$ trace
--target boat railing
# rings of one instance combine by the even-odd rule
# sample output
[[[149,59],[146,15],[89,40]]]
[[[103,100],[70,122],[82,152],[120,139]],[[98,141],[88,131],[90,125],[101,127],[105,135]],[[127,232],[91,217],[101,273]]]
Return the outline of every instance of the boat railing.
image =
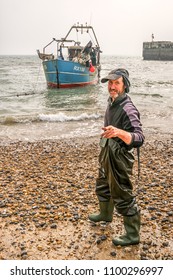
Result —
[[[53,60],[54,59],[54,55],[52,54],[41,53],[39,52],[41,51],[37,50],[38,55],[40,59],[45,60]]]

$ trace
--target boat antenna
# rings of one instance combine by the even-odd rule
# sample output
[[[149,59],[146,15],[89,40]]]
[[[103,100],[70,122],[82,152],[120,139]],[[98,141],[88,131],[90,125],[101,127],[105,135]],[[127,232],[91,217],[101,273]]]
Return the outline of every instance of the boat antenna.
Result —
[[[90,14],[90,27],[92,24],[91,25],[92,22],[92,11]]]

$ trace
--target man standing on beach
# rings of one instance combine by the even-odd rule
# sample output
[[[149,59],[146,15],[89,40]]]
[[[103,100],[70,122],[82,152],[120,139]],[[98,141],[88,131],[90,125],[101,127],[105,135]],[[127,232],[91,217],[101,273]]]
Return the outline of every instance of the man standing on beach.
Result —
[[[105,116],[103,131],[100,142],[101,150],[99,157],[100,168],[98,177],[96,181],[96,194],[99,201],[100,213],[93,214],[89,215],[89,220],[96,222],[103,221],[112,222],[114,206],[119,214],[123,215],[125,234],[117,238],[113,239],[113,244],[124,246],[134,244],[138,244],[140,241],[139,230],[140,232],[140,212],[137,205],[135,197],[132,192],[132,184],[129,177],[132,173],[133,164],[134,162],[133,149],[141,146],[144,141],[144,136],[142,131],[139,113],[128,95],[130,84],[128,70],[120,68],[112,71],[106,77],[101,80],[102,83],[108,82],[108,90],[110,95],[108,101],[108,105]]]

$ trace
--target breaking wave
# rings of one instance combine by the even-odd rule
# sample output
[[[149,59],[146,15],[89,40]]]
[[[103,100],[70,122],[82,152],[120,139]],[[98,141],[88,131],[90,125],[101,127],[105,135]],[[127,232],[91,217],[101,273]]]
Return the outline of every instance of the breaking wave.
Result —
[[[67,115],[61,112],[57,114],[40,114],[39,116],[39,120],[43,121],[52,122],[59,122],[74,121],[78,121],[96,119],[98,119],[103,116],[102,115],[98,113],[91,114],[83,113],[79,115],[75,116],[73,116]]]
[[[39,122],[67,122],[76,121],[95,120],[100,118],[104,116],[103,115],[99,113],[92,113],[90,114],[86,113],[82,113],[78,115],[68,115],[64,113],[60,112],[56,114],[49,114],[29,115],[21,115],[5,116],[0,118],[0,124],[7,125],[23,124]]]

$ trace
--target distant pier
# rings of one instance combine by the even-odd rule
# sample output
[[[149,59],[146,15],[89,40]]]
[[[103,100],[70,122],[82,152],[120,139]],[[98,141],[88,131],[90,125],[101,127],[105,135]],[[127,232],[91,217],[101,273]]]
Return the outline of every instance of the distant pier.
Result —
[[[172,61],[173,59],[173,42],[169,41],[153,41],[153,40],[150,42],[144,42],[143,45],[143,59],[146,60],[155,60]]]

